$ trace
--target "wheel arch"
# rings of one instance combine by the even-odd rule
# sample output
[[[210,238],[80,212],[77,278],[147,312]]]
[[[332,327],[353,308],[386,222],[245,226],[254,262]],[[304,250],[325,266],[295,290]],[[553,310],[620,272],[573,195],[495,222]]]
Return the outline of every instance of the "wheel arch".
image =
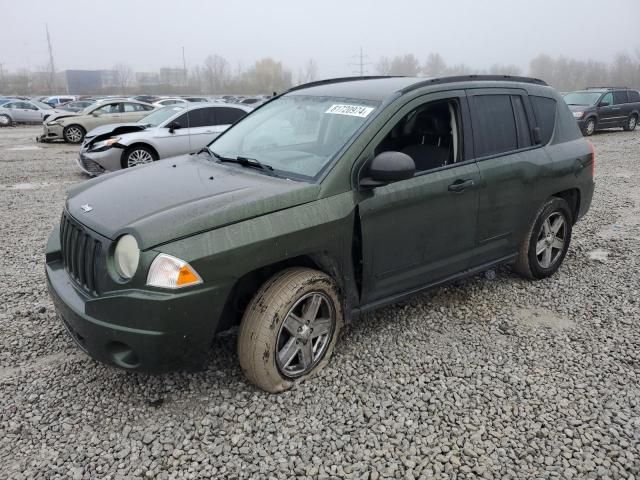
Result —
[[[142,141],[135,141],[129,145],[124,145],[123,144],[124,148],[121,154],[120,160],[121,166],[124,170],[126,162],[126,156],[131,149],[135,147],[141,146],[147,148],[153,152],[151,153],[155,156],[155,160],[161,159],[157,150],[154,146],[149,143]]]
[[[554,193],[550,196],[561,198],[565,200],[569,206],[572,214],[572,221],[575,225],[580,210],[581,194],[579,188],[573,188]]]
[[[353,305],[351,300],[354,288],[353,275],[341,266],[341,262],[326,252],[317,252],[293,257],[257,268],[245,274],[237,280],[231,289],[224,306],[217,330],[218,332],[226,330],[240,323],[244,310],[251,299],[262,285],[272,276],[285,269],[295,267],[303,267],[321,271],[333,278],[343,299],[345,299],[345,320],[349,320]]]

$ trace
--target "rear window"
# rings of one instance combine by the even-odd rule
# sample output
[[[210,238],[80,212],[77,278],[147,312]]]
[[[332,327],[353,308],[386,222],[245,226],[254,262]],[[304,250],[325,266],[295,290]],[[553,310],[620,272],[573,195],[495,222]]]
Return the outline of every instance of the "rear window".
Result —
[[[640,102],[640,93],[637,91],[633,90],[629,90],[628,93],[629,98],[629,102],[633,103],[636,102]]]
[[[518,139],[515,118],[510,95],[478,95],[472,97],[473,106],[472,111],[474,145],[476,157],[481,157],[511,151],[518,149]]]
[[[217,125],[226,125],[234,123],[246,115],[247,112],[238,108],[221,107],[216,109],[217,119]]]
[[[613,103],[617,105],[622,104],[628,103],[627,91],[620,91],[614,91],[613,93],[613,97],[614,101]]]
[[[540,129],[541,138],[541,142],[544,146],[550,141],[555,127],[556,107],[556,102],[553,98],[534,96],[529,96],[532,104],[537,125]]]

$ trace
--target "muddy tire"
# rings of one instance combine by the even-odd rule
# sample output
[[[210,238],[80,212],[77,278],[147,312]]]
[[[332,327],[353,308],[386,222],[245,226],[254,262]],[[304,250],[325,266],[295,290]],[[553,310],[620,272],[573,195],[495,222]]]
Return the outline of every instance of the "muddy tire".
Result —
[[[86,132],[84,128],[79,125],[74,124],[67,126],[63,129],[63,137],[66,142],[73,144],[78,144],[82,142],[85,136]]]
[[[241,368],[249,381],[267,392],[276,393],[284,391],[315,374],[323,368],[330,358],[343,325],[343,311],[337,287],[332,278],[322,272],[306,268],[291,268],[278,273],[262,285],[249,304],[243,316],[238,339],[238,351]]]
[[[573,221],[571,210],[564,199],[552,196],[539,210],[520,247],[519,253],[514,266],[514,270],[525,278],[538,280],[549,277],[555,273],[561,265],[568,250],[571,238]]]

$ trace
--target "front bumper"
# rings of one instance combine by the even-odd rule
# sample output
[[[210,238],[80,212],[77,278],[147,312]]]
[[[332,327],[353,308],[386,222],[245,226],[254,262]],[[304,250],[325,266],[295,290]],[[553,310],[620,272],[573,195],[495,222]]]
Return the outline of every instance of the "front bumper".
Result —
[[[43,126],[43,135],[36,139],[40,142],[47,142],[57,140],[64,140],[63,133],[63,125],[51,125],[44,123]]]
[[[91,151],[84,146],[83,146],[77,159],[78,166],[86,173],[92,176],[95,176],[105,172],[120,170],[121,168],[121,160],[123,149],[113,146],[101,151]]]
[[[202,368],[205,364],[222,312],[227,293],[225,289],[205,286],[189,291],[170,292],[139,289],[118,290],[95,295],[89,294],[77,286],[64,267],[60,250],[59,233],[57,229],[50,236],[47,246],[46,271],[47,285],[57,313],[70,335],[80,348],[93,358],[101,362],[129,370],[155,372],[187,369],[193,370]]]

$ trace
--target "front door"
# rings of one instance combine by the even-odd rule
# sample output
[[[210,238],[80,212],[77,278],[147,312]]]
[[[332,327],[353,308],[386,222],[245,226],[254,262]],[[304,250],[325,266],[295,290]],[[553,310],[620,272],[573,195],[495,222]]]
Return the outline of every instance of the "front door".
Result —
[[[614,105],[612,92],[607,92],[601,99],[597,108],[598,118],[598,127],[606,128],[616,126],[618,113],[620,109],[619,107]]]
[[[464,127],[468,122],[468,111],[464,92],[450,92],[415,100],[406,106],[389,122],[388,129],[378,136],[370,158],[384,151],[400,151],[412,157],[416,163],[417,170],[414,178],[360,192],[359,210],[362,233],[363,276],[362,291],[362,304],[375,303],[449,278],[468,268],[476,243],[476,238],[480,177],[478,166],[473,159],[467,159],[464,149]]]

